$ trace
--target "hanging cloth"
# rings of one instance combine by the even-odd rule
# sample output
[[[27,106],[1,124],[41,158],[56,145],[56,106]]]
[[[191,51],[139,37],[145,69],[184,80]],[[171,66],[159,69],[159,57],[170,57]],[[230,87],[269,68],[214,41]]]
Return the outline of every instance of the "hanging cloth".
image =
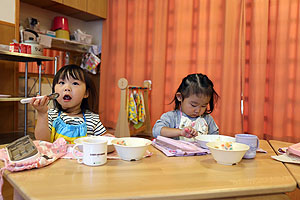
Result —
[[[138,111],[138,116],[139,122],[142,122],[142,124],[145,120],[145,108],[143,95],[141,91],[139,89],[139,95],[140,103]]]
[[[129,97],[128,108],[128,115],[129,121],[130,121],[135,124],[139,123],[138,122],[137,111],[136,103],[134,99],[133,93],[131,92]]]

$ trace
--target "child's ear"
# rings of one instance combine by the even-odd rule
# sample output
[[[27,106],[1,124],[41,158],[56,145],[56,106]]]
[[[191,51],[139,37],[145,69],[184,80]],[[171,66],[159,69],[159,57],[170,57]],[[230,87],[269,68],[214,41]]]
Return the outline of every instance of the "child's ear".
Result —
[[[179,92],[177,92],[176,95],[177,100],[180,102],[182,101],[182,94]]]
[[[89,97],[89,93],[87,89],[83,98],[88,98]]]

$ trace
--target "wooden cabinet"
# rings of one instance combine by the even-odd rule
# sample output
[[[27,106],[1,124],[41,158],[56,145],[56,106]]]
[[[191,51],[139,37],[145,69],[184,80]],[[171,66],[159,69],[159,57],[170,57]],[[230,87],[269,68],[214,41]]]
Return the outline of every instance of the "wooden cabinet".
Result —
[[[53,2],[62,3],[63,3],[63,0],[52,0]]]
[[[107,0],[87,0],[87,10],[86,10],[87,12],[98,16],[102,18],[106,18],[107,16]]]
[[[86,12],[87,10],[87,1],[85,0],[62,0],[62,4],[66,5],[79,10],[84,11]]]
[[[104,19],[107,17],[107,0],[21,0],[22,2],[30,4],[45,9],[64,14],[65,15],[76,18],[86,21],[91,21],[95,20]]]

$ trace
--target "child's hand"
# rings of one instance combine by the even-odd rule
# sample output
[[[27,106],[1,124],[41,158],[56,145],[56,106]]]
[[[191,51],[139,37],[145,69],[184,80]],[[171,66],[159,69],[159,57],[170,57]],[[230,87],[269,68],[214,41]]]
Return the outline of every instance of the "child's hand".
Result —
[[[106,132],[106,134],[105,132],[102,136],[115,137],[115,136],[111,134]]]
[[[186,128],[182,129],[181,133],[181,137],[182,136],[189,138],[192,138],[197,136],[198,135],[198,131],[191,127],[184,127]]]
[[[37,98],[33,97],[30,103],[39,113],[43,114],[47,113],[48,109],[48,107],[49,97],[45,96],[41,99],[35,99]]]

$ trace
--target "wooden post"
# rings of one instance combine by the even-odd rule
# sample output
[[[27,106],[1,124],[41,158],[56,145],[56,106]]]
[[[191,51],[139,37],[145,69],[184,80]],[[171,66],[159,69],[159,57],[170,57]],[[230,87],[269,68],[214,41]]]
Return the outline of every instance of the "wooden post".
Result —
[[[150,118],[149,103],[148,98],[149,94],[149,90],[151,90],[151,81],[149,80],[145,80],[143,84],[143,86],[148,88],[148,89],[144,91],[144,96],[145,112],[146,113],[145,120],[145,133],[147,136],[151,136],[152,138],[152,130]]]
[[[126,97],[128,82],[125,78],[121,78],[118,82],[118,85],[121,90],[120,109],[118,120],[116,128],[115,136],[118,137],[130,137],[130,134],[128,120],[127,114],[128,115],[126,107],[127,107],[127,102]]]

